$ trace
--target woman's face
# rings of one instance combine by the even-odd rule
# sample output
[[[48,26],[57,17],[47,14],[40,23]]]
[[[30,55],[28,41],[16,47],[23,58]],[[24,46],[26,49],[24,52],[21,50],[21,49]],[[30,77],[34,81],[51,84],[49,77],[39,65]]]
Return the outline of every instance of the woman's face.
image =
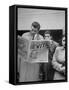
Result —
[[[65,48],[65,37],[63,37],[62,40],[62,44]]]

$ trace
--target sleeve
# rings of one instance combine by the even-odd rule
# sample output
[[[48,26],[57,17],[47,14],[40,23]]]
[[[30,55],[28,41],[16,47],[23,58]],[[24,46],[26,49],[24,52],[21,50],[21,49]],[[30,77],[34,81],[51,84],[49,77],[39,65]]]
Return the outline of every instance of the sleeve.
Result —
[[[58,47],[57,47],[53,56],[52,64],[54,69],[58,71],[60,71],[60,69],[62,65],[63,64],[59,64],[57,61],[58,51],[59,51]]]
[[[22,38],[24,38],[28,40],[29,40],[29,37],[28,33],[24,33],[22,36]]]
[[[26,37],[26,33],[25,33],[21,35],[23,36],[21,37],[25,38]]]

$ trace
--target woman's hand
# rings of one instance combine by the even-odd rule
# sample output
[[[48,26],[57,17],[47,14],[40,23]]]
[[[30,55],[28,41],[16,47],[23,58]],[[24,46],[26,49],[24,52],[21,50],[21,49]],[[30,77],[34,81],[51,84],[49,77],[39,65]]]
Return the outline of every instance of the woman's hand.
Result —
[[[57,64],[59,65],[55,65],[57,66],[55,67],[57,71],[61,72],[59,71],[61,71],[62,64]]]
[[[65,75],[65,66],[64,66],[60,68],[60,71],[64,73]]]

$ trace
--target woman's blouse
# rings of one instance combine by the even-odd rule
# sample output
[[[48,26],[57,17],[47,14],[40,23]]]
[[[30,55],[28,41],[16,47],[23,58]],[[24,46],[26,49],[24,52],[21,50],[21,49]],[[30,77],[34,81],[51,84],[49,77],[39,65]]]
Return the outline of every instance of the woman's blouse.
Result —
[[[61,47],[57,47],[54,54],[52,62],[54,69],[58,70],[58,67],[60,67],[60,65],[63,66],[65,65],[65,48]]]

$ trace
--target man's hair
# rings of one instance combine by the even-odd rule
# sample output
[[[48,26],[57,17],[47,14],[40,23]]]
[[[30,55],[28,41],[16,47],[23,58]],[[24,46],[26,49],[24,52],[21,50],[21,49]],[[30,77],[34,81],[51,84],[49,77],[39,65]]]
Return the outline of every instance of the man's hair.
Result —
[[[44,35],[46,34],[50,34],[52,33],[48,30],[46,31],[45,31]]]
[[[39,31],[40,28],[40,24],[37,22],[33,22],[32,25],[33,27],[38,29]]]

